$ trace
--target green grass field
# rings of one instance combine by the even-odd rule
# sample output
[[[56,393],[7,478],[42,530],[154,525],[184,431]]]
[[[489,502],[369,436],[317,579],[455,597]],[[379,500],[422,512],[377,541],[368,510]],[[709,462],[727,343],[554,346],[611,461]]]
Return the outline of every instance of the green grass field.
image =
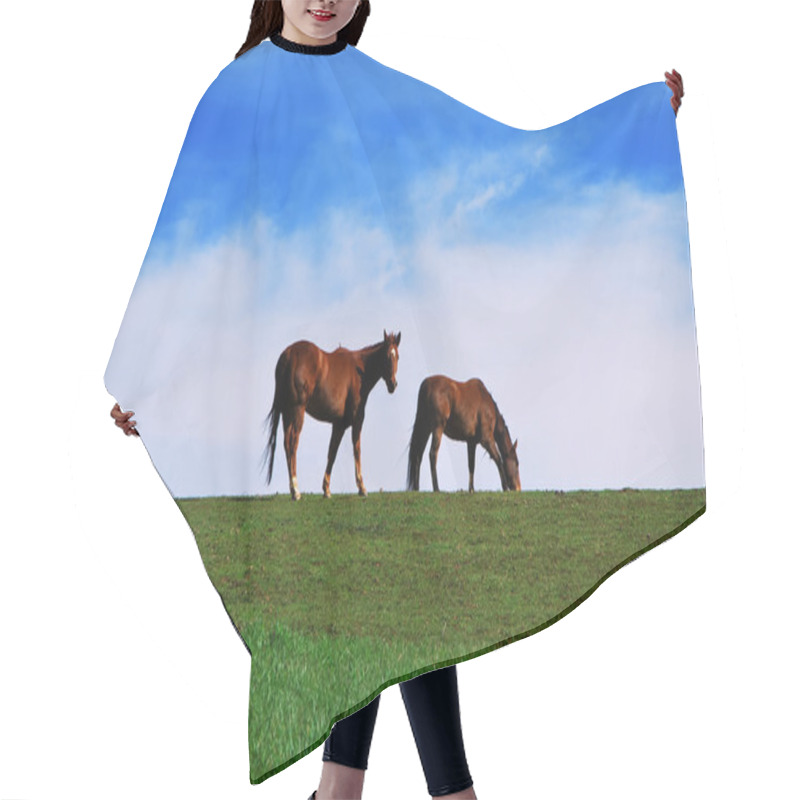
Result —
[[[705,510],[704,489],[660,491],[422,493],[377,493],[367,498],[340,494],[328,500],[309,494],[294,504],[287,496],[182,499],[177,502],[195,534],[205,566],[252,655],[250,717],[251,781],[260,782],[317,747],[329,733],[330,723],[356,710],[387,686],[435,667],[457,662],[534,633],[568,613],[616,569],[682,529]]]

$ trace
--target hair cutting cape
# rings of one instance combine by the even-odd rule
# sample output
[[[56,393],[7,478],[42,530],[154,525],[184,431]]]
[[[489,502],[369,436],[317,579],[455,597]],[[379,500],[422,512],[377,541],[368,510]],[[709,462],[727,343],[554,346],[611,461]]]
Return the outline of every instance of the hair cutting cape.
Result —
[[[533,132],[504,125],[343,43],[305,48],[273,36],[224,68],[197,105],[106,371],[106,387],[125,409],[133,409],[151,459],[191,528],[211,580],[252,658],[249,727],[251,781],[262,781],[320,745],[335,721],[355,711],[392,683],[481,654],[538,631],[568,613],[619,567],[681,530],[705,510],[701,409],[685,201],[671,92],[662,82],[639,87],[552,128]]]

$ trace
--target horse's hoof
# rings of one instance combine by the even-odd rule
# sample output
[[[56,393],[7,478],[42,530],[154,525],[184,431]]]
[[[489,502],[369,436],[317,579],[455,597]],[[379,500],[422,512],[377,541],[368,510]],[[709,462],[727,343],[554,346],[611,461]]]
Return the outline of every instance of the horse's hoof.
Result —
[[[290,492],[293,500],[300,500],[301,494],[296,476],[290,476]]]
[[[359,489],[359,495],[362,497],[367,497],[367,493],[366,489],[362,489]]]

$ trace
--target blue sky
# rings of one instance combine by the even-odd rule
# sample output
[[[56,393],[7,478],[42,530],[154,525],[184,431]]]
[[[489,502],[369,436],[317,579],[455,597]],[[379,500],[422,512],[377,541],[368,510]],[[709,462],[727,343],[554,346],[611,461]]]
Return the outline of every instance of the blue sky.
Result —
[[[704,482],[699,392],[684,194],[669,92],[661,83],[641,87],[546,131],[523,131],[498,123],[424,84],[382,66],[355,49],[326,58],[287,53],[266,42],[226,68],[202,99],[190,128],[106,376],[111,393],[137,413],[144,441],[174,496],[265,492],[258,462],[265,441],[260,427],[272,399],[274,362],[287,345],[303,337],[330,351],[340,344],[353,349],[377,342],[385,329],[403,331],[398,391],[390,397],[381,385],[372,394],[361,443],[367,489],[402,490],[417,388],[427,374],[444,373],[460,381],[479,376],[491,391],[519,445],[523,489],[703,486]],[[298,475],[302,490],[319,491],[330,427],[308,419],[301,438]],[[466,447],[449,441],[440,454],[440,481],[446,490],[466,487]],[[353,491],[352,459],[346,438],[333,473],[333,491]],[[489,458],[478,458],[476,486],[495,490],[500,484]],[[279,451],[271,491],[287,491],[286,466]]]
[[[513,179],[513,189],[482,208],[472,221],[507,238],[511,217],[527,227],[530,215],[576,197],[587,186],[623,181],[645,192],[666,193],[681,190],[682,182],[674,125],[669,124],[668,88],[660,82],[631,91],[581,114],[579,125],[558,125],[535,133],[507,126],[471,109],[438,90],[384,66],[352,47],[333,58],[298,57],[265,43],[224,69],[202,98],[189,129],[153,239],[153,248],[173,247],[186,234],[180,225],[191,217],[193,244],[212,242],[248,220],[255,206],[266,216],[280,219],[283,230],[293,230],[336,207],[345,207],[373,223],[383,212],[402,237],[408,235],[418,212],[407,204],[415,199],[408,188],[452,167],[462,176],[440,200],[458,204],[472,186],[505,178]],[[653,117],[665,116],[664,124],[653,125]]]

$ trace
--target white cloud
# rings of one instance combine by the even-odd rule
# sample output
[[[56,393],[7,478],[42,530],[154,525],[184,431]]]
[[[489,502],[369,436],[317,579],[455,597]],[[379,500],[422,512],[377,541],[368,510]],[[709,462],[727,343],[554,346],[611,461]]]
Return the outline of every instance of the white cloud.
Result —
[[[429,222],[443,228],[467,223],[471,213],[480,212],[494,201],[511,197],[529,180],[536,177],[541,167],[547,163],[551,155],[546,144],[534,144],[530,137],[522,137],[506,145],[502,150],[493,149],[458,151],[451,152],[447,161],[436,170],[427,170],[417,178],[410,179],[408,192],[411,202],[423,227]]]
[[[553,216],[550,243],[534,237],[522,248],[500,242],[454,246],[446,231],[430,230],[422,239],[395,247],[388,233],[338,215],[308,234],[282,238],[267,219],[255,220],[260,247],[244,246],[250,234],[239,233],[204,251],[187,254],[167,270],[155,268],[137,284],[109,373],[109,386],[125,406],[134,408],[155,463],[174,495],[259,493],[265,490],[259,461],[266,439],[261,426],[272,402],[274,366],[283,347],[303,337],[330,351],[340,344],[353,349],[379,341],[384,329],[402,330],[398,390],[390,397],[381,383],[370,397],[362,439],[362,462],[368,489],[402,490],[418,385],[428,374],[443,373],[460,380],[479,376],[493,394],[518,444],[523,489],[702,486],[703,481],[700,409],[688,263],[677,242],[683,242],[681,197],[652,198],[625,187],[615,189],[617,214],[609,215],[604,200],[581,197],[579,207]],[[300,441],[298,476],[302,490],[319,492],[331,426],[307,418]],[[445,440],[440,455],[439,481],[445,490],[467,487],[466,445]],[[342,443],[333,476],[333,491],[355,491],[349,434]],[[478,458],[476,487],[498,490],[500,481],[489,458]],[[271,491],[288,491],[287,469],[279,446]],[[427,458],[423,462],[423,487],[430,486]]]

